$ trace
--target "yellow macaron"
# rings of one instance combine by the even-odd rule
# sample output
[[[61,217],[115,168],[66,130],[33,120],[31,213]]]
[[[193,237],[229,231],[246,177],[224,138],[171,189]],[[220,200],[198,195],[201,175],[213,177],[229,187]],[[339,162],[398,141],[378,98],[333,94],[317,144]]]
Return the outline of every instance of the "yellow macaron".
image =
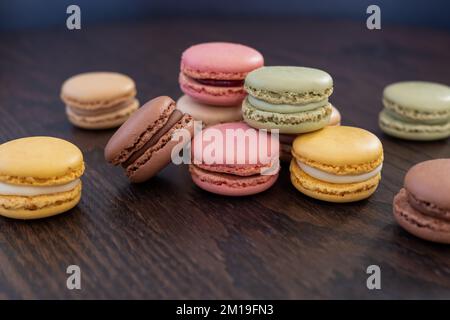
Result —
[[[380,140],[373,134],[363,129],[345,126],[330,126],[317,131],[301,135],[294,140],[292,148],[293,158],[290,165],[291,179],[294,186],[301,192],[315,199],[332,202],[351,202],[365,199],[374,193],[380,181],[383,158],[383,149]]]
[[[64,212],[76,206],[80,199],[82,186],[80,178],[84,171],[83,156],[79,148],[67,141],[58,138],[48,137],[29,137],[10,141],[0,145],[0,215],[18,219],[34,219],[47,217]]]

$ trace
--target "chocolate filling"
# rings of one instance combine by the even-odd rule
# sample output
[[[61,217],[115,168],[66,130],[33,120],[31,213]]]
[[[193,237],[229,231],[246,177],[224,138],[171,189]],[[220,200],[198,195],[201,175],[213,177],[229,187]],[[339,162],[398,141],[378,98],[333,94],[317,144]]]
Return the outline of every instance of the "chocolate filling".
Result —
[[[140,149],[135,152],[124,162],[121,164],[124,168],[128,167],[141,157],[147,150],[155,145],[159,140],[162,137],[178,122],[183,118],[184,114],[179,110],[175,109],[169,117],[169,118],[162,128],[160,128]]]
[[[240,87],[244,85],[244,80],[227,80],[209,79],[196,79],[194,80],[202,84],[210,86],[225,87]]]

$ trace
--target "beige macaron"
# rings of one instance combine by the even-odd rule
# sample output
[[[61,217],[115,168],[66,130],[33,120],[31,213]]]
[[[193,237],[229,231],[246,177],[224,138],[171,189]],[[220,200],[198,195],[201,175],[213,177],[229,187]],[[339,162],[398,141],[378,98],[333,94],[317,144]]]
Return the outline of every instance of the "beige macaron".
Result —
[[[208,105],[195,100],[185,94],[178,99],[177,104],[177,109],[185,113],[189,114],[197,121],[202,121],[204,127],[206,127],[221,123],[226,123],[231,122],[242,121],[242,111],[241,104],[234,106],[226,106],[228,107]]]
[[[87,129],[104,129],[117,127],[124,123],[134,111],[138,109],[139,103],[136,97],[136,89],[134,81],[129,77],[120,73],[108,72],[90,72],[76,75],[66,80],[63,84],[61,90],[61,98],[66,105],[66,113],[70,122],[76,126]]]

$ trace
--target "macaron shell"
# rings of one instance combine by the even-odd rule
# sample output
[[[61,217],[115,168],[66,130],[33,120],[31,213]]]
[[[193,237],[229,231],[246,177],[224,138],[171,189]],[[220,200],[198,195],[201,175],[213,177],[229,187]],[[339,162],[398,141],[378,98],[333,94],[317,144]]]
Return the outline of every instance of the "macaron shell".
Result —
[[[278,177],[278,173],[274,175],[264,176],[265,181],[261,182],[261,176],[240,177],[238,182],[233,179],[231,184],[230,179],[223,178],[223,175],[218,175],[214,173],[203,170],[198,170],[194,165],[190,165],[191,176],[194,183],[202,189],[212,193],[228,196],[246,196],[256,194],[264,191],[270,188],[276,181]]]
[[[129,77],[120,73],[110,72],[90,72],[76,75],[68,79],[63,83],[61,91],[61,99],[67,104],[72,104],[81,108],[94,109],[108,107],[131,98],[136,94],[135,82]]]
[[[278,159],[279,155],[279,142],[275,135],[265,134],[250,127],[245,122],[236,122],[232,123],[219,124],[205,129],[200,133],[196,134],[192,142],[192,158],[194,164],[203,164],[204,169],[208,166],[217,168],[212,170],[217,170],[219,165],[227,164],[229,170],[228,173],[241,174],[247,169],[251,171],[255,168],[268,167],[274,163],[274,159]],[[206,151],[212,146],[222,147],[221,151],[217,150],[217,154]],[[218,144],[214,145],[216,134],[223,138],[222,144]],[[230,146],[228,143],[227,136],[230,133],[235,134]],[[248,137],[241,145],[237,137]],[[238,163],[238,156],[242,156],[242,163]],[[254,142],[250,141],[250,138],[255,138]],[[215,139],[210,139],[211,135]]]
[[[175,103],[169,96],[161,96],[151,100],[146,103],[129,117],[129,118],[113,135],[105,148],[105,157],[107,161],[117,165],[124,161],[131,151],[144,145],[146,141],[139,142],[139,138],[146,133],[150,135],[159,128],[163,126],[164,122],[168,118],[175,108]]]
[[[301,67],[285,66],[270,66],[257,69],[248,74],[245,80],[245,87],[249,94],[259,99],[280,104],[287,103],[297,104],[303,101],[319,101],[324,99],[331,95],[333,86],[333,81],[330,75],[324,71],[318,69]]]
[[[259,110],[253,107],[247,100],[244,100],[242,110],[244,121],[252,127],[260,129],[278,129],[281,134],[296,134],[318,130],[328,125],[331,114],[331,106],[328,104],[327,106],[308,111],[288,114],[284,114]]]
[[[300,135],[293,141],[293,155],[302,162],[306,164],[329,173],[340,174],[359,174],[371,171],[381,164],[383,159],[383,149],[380,140],[373,134],[363,129],[354,127],[342,126],[327,126],[321,130]]]
[[[379,174],[363,182],[347,184],[336,184],[330,183],[313,178],[300,169],[295,160],[293,159],[290,165],[291,181],[295,188],[304,194],[308,196],[322,201],[342,203],[349,202],[353,202],[365,199],[371,196],[376,190],[382,175]]]
[[[242,114],[241,105],[239,104],[225,108],[210,105],[201,103],[197,101],[186,95],[184,95],[178,99],[177,104],[177,108],[183,112],[191,115],[195,119],[193,120],[202,121],[204,125],[209,126],[221,123],[233,122],[242,120]]]
[[[78,147],[67,141],[58,138],[50,137],[28,137],[10,141],[0,145],[0,181],[7,183],[21,185],[21,184],[41,186],[50,185],[65,184],[78,178],[83,174],[84,170],[83,156]]]
[[[129,118],[131,114],[137,110],[139,106],[139,102],[135,99],[128,107],[111,113],[94,116],[80,116],[72,112],[69,107],[66,107],[66,113],[70,122],[74,125],[81,128],[86,129],[99,129],[97,130],[113,128],[117,127],[121,125]]]
[[[158,142],[136,161],[136,169],[130,174],[129,168],[127,168],[127,174],[131,182],[136,183],[140,183],[149,179],[168,165],[171,160],[171,154],[174,147],[180,142],[172,139],[172,136],[176,130],[187,130],[192,138],[194,134],[194,125],[191,117],[186,115],[185,115],[180,123],[175,126],[157,141]]]
[[[23,220],[44,218],[56,215],[67,211],[76,206],[79,202],[81,197],[82,186],[81,182],[75,189],[67,192],[45,195],[29,197],[15,196],[6,196],[0,195],[0,215],[15,219],[23,219]]]
[[[394,137],[407,140],[420,141],[430,141],[444,139],[448,138],[450,135],[450,122],[443,124],[439,124],[434,125],[428,124],[419,124],[404,122],[398,120],[389,115],[384,109],[379,115],[379,126],[382,131],[387,134]]]
[[[179,80],[180,87],[183,92],[184,93],[202,103],[213,105],[222,106],[234,106],[241,103],[245,97],[246,93],[243,87],[220,87],[204,85],[197,82],[185,76],[184,74],[180,73]]]
[[[400,82],[391,84],[384,89],[383,96],[386,99],[404,108],[414,109],[412,110],[430,112],[443,111],[447,113],[447,118],[450,114],[450,87],[442,84],[429,82],[417,81],[408,81],[404,82]]]
[[[417,199],[421,201],[445,210],[450,210],[450,159],[435,159],[419,163],[412,167],[407,173],[404,180],[404,188],[408,191]]]
[[[264,62],[263,56],[256,50],[250,47],[235,43],[221,42],[212,42],[193,45],[183,52],[181,60],[181,71],[193,77],[199,79],[221,79],[225,80],[240,79],[244,79],[247,73],[262,66]]]
[[[450,223],[440,219],[425,215],[413,208],[409,203],[407,199],[407,194],[405,189],[401,189],[399,193],[394,197],[393,208],[394,217],[400,226],[410,233],[422,239],[439,243],[450,244]]]

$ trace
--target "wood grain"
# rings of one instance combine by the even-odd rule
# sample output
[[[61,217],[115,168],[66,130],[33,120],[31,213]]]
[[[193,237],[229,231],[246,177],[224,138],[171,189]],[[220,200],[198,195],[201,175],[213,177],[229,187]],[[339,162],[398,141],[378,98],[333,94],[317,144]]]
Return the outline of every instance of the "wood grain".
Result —
[[[83,150],[87,166],[82,202],[69,213],[43,220],[26,222],[0,219],[0,298],[88,299],[125,298],[255,298],[259,299],[344,298],[450,298],[450,247],[417,240],[399,228],[393,220],[391,203],[408,168],[423,160],[450,156],[449,140],[425,143],[402,141],[384,136],[377,127],[377,115],[381,108],[381,94],[384,86],[395,81],[416,79],[450,83],[450,34],[435,30],[383,26],[382,31],[368,31],[364,22],[345,22],[292,18],[286,19],[194,20],[166,19],[131,25],[83,26],[81,31],[69,31],[64,28],[0,34],[0,142],[25,136],[48,135],[69,139]],[[85,71],[108,70],[126,73],[136,80],[140,102],[165,94],[177,98],[180,94],[177,82],[180,53],[193,43],[217,40],[242,42],[259,49],[265,57],[267,65],[299,65],[317,67],[328,71],[335,80],[335,91],[330,100],[342,111],[344,124],[358,126],[372,131],[382,139],[385,154],[382,182],[377,192],[368,200],[351,204],[329,204],[310,199],[296,191],[290,184],[286,164],[276,185],[265,193],[250,197],[234,199],[209,194],[192,185],[186,167],[171,165],[148,183],[130,186],[120,169],[109,166],[103,159],[103,149],[113,131],[90,132],[74,128],[67,122],[59,94],[61,83],[71,75]],[[366,267],[372,264],[380,265],[382,273],[382,290],[369,291],[366,287]],[[78,264],[82,271],[82,290],[66,290],[66,266]]]

